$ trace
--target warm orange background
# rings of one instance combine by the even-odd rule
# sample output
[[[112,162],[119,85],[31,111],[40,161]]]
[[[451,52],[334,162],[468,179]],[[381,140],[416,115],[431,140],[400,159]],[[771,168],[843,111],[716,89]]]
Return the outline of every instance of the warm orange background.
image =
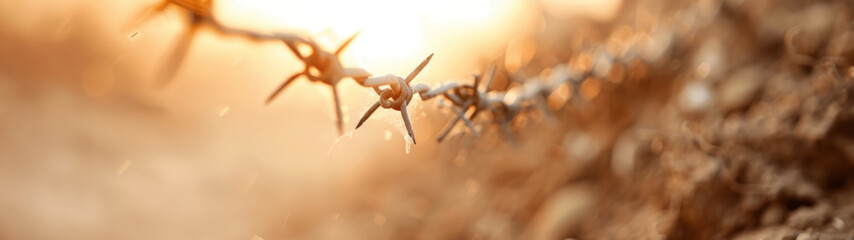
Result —
[[[435,181],[457,181],[463,192],[477,191],[477,181],[465,178],[449,180],[436,165],[459,159],[457,145],[438,145],[433,141],[450,114],[437,110],[435,102],[418,103],[412,114],[418,144],[408,153],[398,112],[382,110],[362,128],[342,137],[336,136],[329,87],[301,80],[291,86],[275,103],[264,107],[263,100],[284,78],[303,67],[281,43],[255,43],[205,30],[197,37],[182,68],[167,87],[157,87],[156,73],[178,34],[185,29],[187,18],[175,7],[138,26],[126,27],[131,17],[155,1],[61,0],[55,1],[0,1],[0,166],[0,237],[9,239],[248,239],[273,229],[304,228],[310,238],[340,239],[354,233],[379,237],[384,223],[398,220],[384,204],[399,202],[415,204],[411,214],[417,217],[431,204],[417,196],[397,202],[387,198],[396,194],[375,191],[388,181],[406,181],[412,174],[435,175]],[[375,74],[407,74],[426,54],[435,53],[432,63],[415,81],[433,84],[453,80],[469,81],[469,76],[508,49],[509,62],[522,63],[533,49],[523,42],[538,29],[539,15],[529,1],[489,0],[463,1],[327,1],[219,0],[214,4],[216,16],[229,25],[268,31],[292,31],[307,34],[331,48],[355,31],[364,31],[343,56],[345,64],[362,67]],[[341,86],[348,130],[375,99],[371,91],[346,80]],[[551,10],[572,14],[591,6],[594,17],[607,19],[611,7],[579,1],[544,1]],[[376,207],[367,213],[349,214],[346,209]]]

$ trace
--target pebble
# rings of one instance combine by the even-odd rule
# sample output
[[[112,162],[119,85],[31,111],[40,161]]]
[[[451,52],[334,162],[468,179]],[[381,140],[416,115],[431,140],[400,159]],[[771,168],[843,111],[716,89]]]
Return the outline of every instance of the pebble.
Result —
[[[726,112],[732,111],[746,106],[753,99],[764,82],[758,69],[749,68],[740,70],[724,81],[720,84],[717,98],[719,107]]]
[[[684,111],[690,113],[696,113],[707,110],[712,106],[713,98],[710,87],[704,82],[698,82],[690,82],[685,85],[679,95],[679,99],[678,106]]]
[[[567,233],[572,234],[572,230],[577,230],[592,211],[592,207],[596,201],[593,191],[587,185],[578,184],[562,188],[549,196],[542,206],[533,217],[533,221],[531,227],[528,231],[523,239],[557,239]]]

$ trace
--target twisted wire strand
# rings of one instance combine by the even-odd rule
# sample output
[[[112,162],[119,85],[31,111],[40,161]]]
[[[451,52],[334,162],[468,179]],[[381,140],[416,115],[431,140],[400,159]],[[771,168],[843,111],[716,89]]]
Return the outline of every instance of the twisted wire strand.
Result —
[[[202,26],[209,26],[222,35],[241,36],[253,41],[260,41],[277,40],[286,42],[314,42],[297,34],[276,32],[262,32],[232,27],[224,24],[214,17],[214,0],[162,0],[162,1],[141,11],[130,23],[127,27],[136,27],[157,14],[161,14],[171,6],[175,6],[183,10],[188,16],[190,21],[185,32],[181,34],[173,45],[171,52],[165,61],[158,75],[162,86],[169,84],[177,72],[183,64],[187,54],[191,48],[195,38]]]
[[[322,49],[312,38],[290,33],[261,33],[251,30],[229,27],[216,20],[212,13],[213,0],[165,0],[160,4],[153,7],[155,11],[161,11],[170,5],[176,5],[186,10],[192,17],[191,27],[207,23],[221,34],[240,36],[256,41],[282,41],[304,65],[303,70],[288,77],[267,99],[266,104],[270,103],[298,78],[304,77],[311,81],[320,82],[330,86],[334,97],[339,134],[343,134],[343,121],[337,88],[337,84],[344,78],[352,79],[361,86],[374,89],[379,99],[364,113],[357,124],[356,129],[362,126],[380,107],[399,111],[409,136],[415,144],[415,136],[407,108],[416,94],[423,100],[440,99],[448,102],[454,116],[436,140],[441,141],[462,121],[475,137],[481,136],[474,123],[476,117],[485,112],[491,113],[491,124],[497,125],[511,144],[516,145],[517,141],[512,132],[511,124],[518,116],[537,110],[553,122],[554,112],[564,109],[572,101],[577,101],[581,83],[589,78],[604,79],[615,64],[626,66],[632,62],[639,60],[645,64],[653,64],[677,46],[676,40],[692,33],[691,31],[675,32],[668,26],[658,26],[649,33],[657,41],[667,43],[663,46],[651,46],[651,41],[633,41],[617,53],[608,52],[603,44],[587,48],[593,58],[589,67],[581,69],[567,68],[568,63],[560,63],[550,69],[564,71],[545,84],[533,78],[504,71],[509,81],[518,83],[491,95],[491,86],[496,74],[496,66],[491,67],[485,76],[474,75],[474,84],[462,84],[455,81],[432,88],[424,83],[410,84],[432,59],[432,53],[404,78],[390,74],[374,76],[364,69],[344,66],[339,57],[342,52],[360,33],[355,33],[333,51]],[[548,98],[562,87],[572,89],[572,95],[559,109],[553,110],[548,106]],[[308,46],[312,52],[307,55],[299,51],[299,46]],[[506,99],[509,91],[521,92],[511,100]],[[189,43],[175,50],[186,52]],[[187,36],[191,37],[195,31],[192,27]],[[173,56],[180,63],[183,57]],[[485,77],[486,85],[480,86]]]

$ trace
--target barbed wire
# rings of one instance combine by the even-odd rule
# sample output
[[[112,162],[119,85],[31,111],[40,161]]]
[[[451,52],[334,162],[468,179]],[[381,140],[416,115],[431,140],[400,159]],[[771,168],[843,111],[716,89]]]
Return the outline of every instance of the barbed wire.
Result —
[[[275,32],[267,33],[251,30],[231,27],[220,22],[214,15],[214,0],[162,0],[158,4],[148,7],[137,14],[126,27],[137,27],[157,14],[161,14],[171,6],[177,7],[184,11],[189,18],[189,24],[172,48],[171,52],[164,62],[158,75],[162,85],[168,84],[174,77],[178,70],[182,65],[186,56],[192,45],[197,33],[202,27],[209,26],[222,35],[239,36],[254,41],[266,41],[273,40],[284,41],[285,43],[302,42],[313,42],[298,34]]]
[[[501,91],[492,91],[492,85],[496,75],[497,67],[493,65],[484,76],[476,75],[472,84],[462,84],[455,82],[440,84],[434,88],[424,83],[410,84],[429,62],[434,54],[429,55],[405,78],[389,74],[375,77],[364,69],[344,66],[339,58],[340,53],[360,34],[356,33],[347,39],[333,52],[323,49],[309,37],[288,33],[261,33],[251,30],[228,27],[217,20],[212,14],[213,0],[165,0],[140,14],[146,17],[152,12],[161,12],[171,5],[179,6],[190,15],[190,26],[181,38],[166,63],[162,77],[167,81],[172,77],[183,61],[193,37],[200,26],[207,25],[224,35],[242,36],[254,41],[282,41],[304,65],[303,70],[288,77],[265,101],[268,105],[294,81],[303,75],[311,81],[323,83],[331,87],[336,113],[336,123],[339,134],[343,134],[343,120],[337,86],[342,79],[349,78],[361,86],[374,89],[379,98],[362,116],[357,124],[356,129],[362,126],[380,107],[399,111],[409,136],[414,144],[416,140],[407,108],[416,93],[425,101],[438,97],[450,103],[449,107],[455,115],[436,139],[442,142],[461,120],[476,138],[481,135],[475,125],[475,120],[484,113],[490,113],[490,123],[498,126],[508,142],[514,145],[518,144],[511,127],[514,120],[521,115],[536,110],[549,119],[555,116],[554,111],[560,111],[580,94],[581,84],[586,81],[598,81],[607,77],[615,64],[625,66],[638,60],[646,64],[654,63],[675,47],[676,39],[691,35],[691,31],[674,32],[670,26],[657,26],[648,33],[638,35],[616,51],[610,50],[603,44],[595,45],[580,53],[592,56],[587,66],[571,68],[569,63],[560,63],[550,68],[549,82],[503,70],[508,79],[508,87]],[[561,88],[569,88],[573,93],[559,109],[551,109],[548,105],[548,98]],[[301,47],[307,47],[310,53],[300,52]],[[695,25],[694,31],[700,27]],[[480,85],[485,80],[485,85]]]
[[[339,46],[335,52],[329,52],[322,49],[313,41],[310,40],[284,41],[288,47],[304,64],[304,70],[289,77],[268,97],[266,103],[268,104],[274,100],[288,85],[301,76],[306,76],[310,81],[321,82],[331,87],[336,113],[336,118],[339,134],[343,134],[343,118],[337,86],[340,80],[344,78],[351,78],[360,83],[372,75],[365,70],[360,68],[347,68],[343,67],[339,58],[340,53],[354,40],[358,33],[356,33]],[[298,44],[303,44],[311,47],[311,53],[307,56],[300,52]]]

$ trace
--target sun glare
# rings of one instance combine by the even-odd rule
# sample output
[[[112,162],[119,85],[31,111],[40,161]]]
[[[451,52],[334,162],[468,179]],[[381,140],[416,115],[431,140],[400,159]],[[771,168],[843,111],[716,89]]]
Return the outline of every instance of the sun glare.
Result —
[[[222,9],[230,11],[249,12],[253,15],[243,15],[239,19],[254,18],[254,20],[241,20],[249,23],[240,23],[266,26],[279,29],[283,28],[298,28],[311,34],[323,45],[328,48],[334,48],[342,40],[357,32],[362,32],[348,50],[356,62],[361,67],[382,69],[388,66],[381,66],[415,54],[428,53],[424,48],[425,38],[424,32],[425,26],[464,24],[478,24],[486,21],[494,14],[492,10],[494,3],[502,0],[481,0],[465,1],[443,0],[432,1],[414,0],[368,0],[364,1],[332,0],[297,1],[267,0],[225,0]],[[256,21],[267,21],[262,24]]]

